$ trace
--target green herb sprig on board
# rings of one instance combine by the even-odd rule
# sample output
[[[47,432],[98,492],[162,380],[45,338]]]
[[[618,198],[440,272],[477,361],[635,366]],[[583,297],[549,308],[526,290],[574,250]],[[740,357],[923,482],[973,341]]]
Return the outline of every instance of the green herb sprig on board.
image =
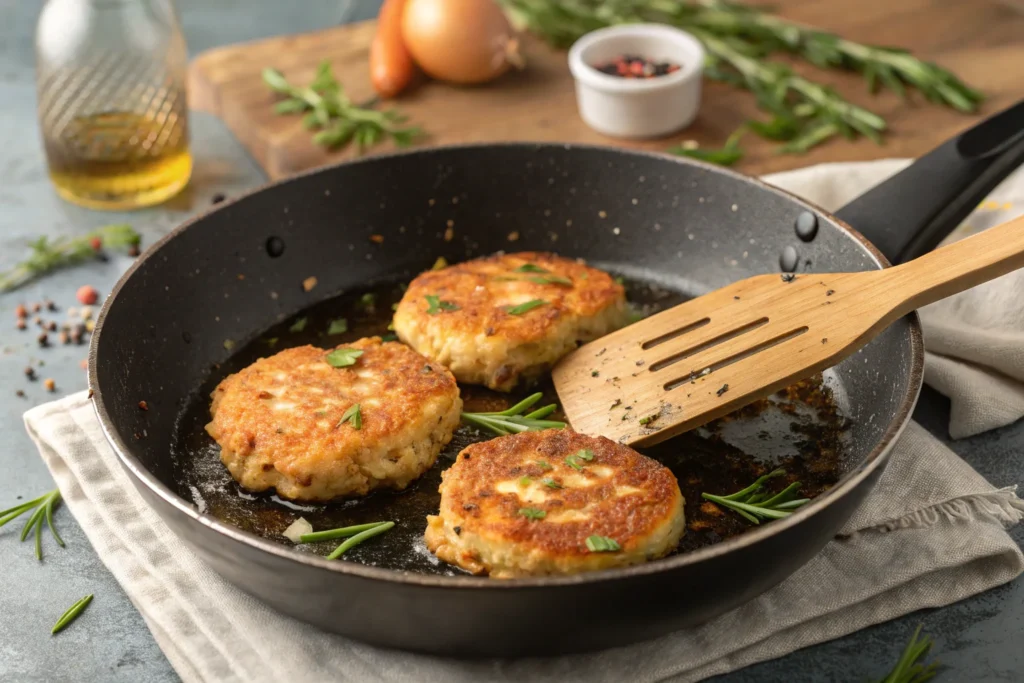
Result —
[[[32,511],[20,535],[20,541],[24,541],[34,529],[35,547],[35,554],[38,560],[42,561],[42,526],[44,521],[54,538],[61,547],[65,547],[65,543],[53,525],[52,517],[55,507],[61,500],[60,489],[56,489],[39,497],[4,510],[0,512],[0,528],[28,511]]]
[[[27,259],[8,271],[0,273],[0,293],[13,290],[48,272],[96,258],[98,253],[104,249],[130,249],[139,245],[142,237],[127,224],[116,224],[100,228],[80,236],[51,238],[44,236],[38,238],[29,244],[31,253]]]
[[[754,483],[738,492],[725,496],[702,493],[703,498],[736,512],[752,523],[759,524],[761,519],[781,519],[790,515],[793,511],[809,502],[809,498],[797,498],[801,482],[794,482],[777,494],[764,491],[764,484],[770,479],[785,475],[785,470],[777,469],[757,479]]]
[[[303,124],[307,129],[319,131],[312,136],[315,143],[329,149],[337,149],[354,142],[359,153],[387,139],[399,147],[408,146],[424,133],[419,127],[404,125],[408,118],[395,109],[380,111],[353,103],[346,94],[342,84],[334,77],[329,61],[320,63],[313,81],[307,86],[302,87],[291,85],[280,71],[267,67],[262,72],[263,82],[275,92],[286,97],[275,104],[274,111],[278,114],[304,114]]]
[[[558,409],[557,404],[551,404],[528,413],[525,412],[542,398],[542,393],[538,392],[529,396],[505,411],[474,413],[463,412],[461,416],[463,423],[499,436],[526,431],[538,431],[551,428],[566,428],[566,422],[547,420],[543,419]]]
[[[688,2],[663,0],[501,0],[515,22],[557,46],[567,47],[585,33],[612,25],[631,23],[663,23],[686,30],[703,42],[707,55],[704,72],[707,77],[750,90],[769,119],[749,122],[742,129],[783,144],[779,151],[799,154],[840,135],[851,138],[863,136],[880,143],[887,126],[883,117],[850,102],[830,88],[798,74],[783,63],[767,59],[774,53],[790,53],[818,67],[853,71],[863,75],[871,92],[883,87],[904,97],[909,89],[917,90],[934,103],[968,113],[975,111],[983,96],[959,80],[953,73],[899,49],[865,45],[772,15],[762,9],[724,0],[692,0]],[[743,156],[736,139],[719,150],[700,150],[685,145],[670,151],[725,165],[733,164]]]
[[[93,599],[93,594],[89,594],[77,601],[60,617],[52,628],[51,635],[55,634],[67,627],[71,622],[75,621],[91,602]]]

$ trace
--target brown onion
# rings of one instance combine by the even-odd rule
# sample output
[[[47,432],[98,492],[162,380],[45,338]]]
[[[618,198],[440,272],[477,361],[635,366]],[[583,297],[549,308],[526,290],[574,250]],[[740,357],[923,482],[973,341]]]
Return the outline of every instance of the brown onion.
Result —
[[[402,22],[402,32],[405,44],[417,64],[428,74],[436,79],[461,84],[476,84],[490,81],[507,71],[510,65],[521,65],[514,32],[502,9],[492,0],[407,0]]]

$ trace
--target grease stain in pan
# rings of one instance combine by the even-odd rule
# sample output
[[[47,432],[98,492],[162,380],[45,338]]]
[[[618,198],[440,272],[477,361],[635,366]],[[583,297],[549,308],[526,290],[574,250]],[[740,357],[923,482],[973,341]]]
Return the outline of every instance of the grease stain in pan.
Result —
[[[427,515],[438,511],[440,475],[463,447],[487,437],[462,426],[431,469],[402,492],[379,491],[366,497],[327,505],[295,504],[267,494],[253,494],[238,487],[220,461],[218,448],[203,428],[209,420],[209,394],[220,380],[257,360],[288,347],[307,343],[327,348],[365,336],[386,335],[394,304],[402,297],[403,283],[390,283],[372,289],[376,302],[370,311],[360,303],[365,291],[346,293],[312,307],[276,325],[246,345],[240,345],[229,361],[214,369],[204,384],[190,397],[177,421],[172,456],[176,492],[186,500],[202,501],[205,513],[244,530],[290,546],[280,534],[299,516],[305,517],[317,530],[390,519],[397,524],[390,532],[350,550],[344,559],[397,570],[446,575],[462,573],[429,554],[422,541]],[[784,466],[792,479],[803,482],[803,493],[814,497],[836,483],[848,460],[847,435],[849,424],[836,404],[842,397],[834,377],[818,377],[646,451],[674,471],[686,500],[687,531],[676,552],[685,552],[722,541],[752,528],[738,516],[704,503],[700,492],[732,493],[775,466]],[[658,283],[626,280],[628,299],[646,315],[683,302],[687,297]],[[508,397],[478,387],[461,386],[467,411],[502,410],[528,392]],[[296,552],[330,553],[337,542],[296,546]],[[349,329],[344,335],[326,335],[330,321],[346,317]],[[303,316],[309,321],[301,333],[289,332],[294,321]],[[550,384],[541,387],[549,402],[558,400]],[[780,478],[771,481],[779,490],[789,483]]]

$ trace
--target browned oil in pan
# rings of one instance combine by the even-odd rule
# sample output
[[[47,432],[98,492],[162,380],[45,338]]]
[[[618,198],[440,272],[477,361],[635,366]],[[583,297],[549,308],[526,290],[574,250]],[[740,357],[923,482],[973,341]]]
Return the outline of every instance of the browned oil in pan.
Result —
[[[293,346],[308,344],[328,348],[366,336],[387,335],[393,304],[400,300],[404,287],[399,283],[350,293],[322,302],[275,326],[239,350],[225,363],[212,369],[207,381],[191,396],[178,420],[172,452],[176,493],[218,519],[281,544],[292,545],[280,533],[301,515],[317,530],[376,521],[394,520],[396,528],[348,551],[343,560],[399,570],[452,575],[465,573],[434,558],[422,541],[426,515],[438,512],[440,476],[464,446],[492,437],[462,426],[431,469],[402,492],[376,492],[366,497],[325,505],[295,504],[267,494],[249,493],[236,484],[220,461],[218,447],[203,429],[209,421],[209,394],[223,378],[264,357]],[[701,492],[725,494],[740,490],[774,467],[785,467],[788,476],[770,481],[775,491],[795,480],[802,482],[801,494],[814,497],[837,482],[848,441],[848,423],[842,416],[839,386],[819,377],[796,384],[769,400],[759,402],[697,430],[643,451],[674,471],[686,501],[687,531],[675,552],[685,552],[716,543],[752,528],[751,523],[702,500]],[[683,302],[684,295],[640,282],[626,281],[627,299],[646,315]],[[476,386],[461,385],[466,411],[502,410],[529,393],[526,389],[508,397]],[[296,547],[296,552],[327,554],[337,545],[337,541]],[[349,332],[327,336],[331,320],[346,318]],[[547,402],[558,401],[549,383],[544,385]],[[301,333],[289,330],[301,317],[307,320]],[[372,294],[373,307],[365,305],[365,294]]]

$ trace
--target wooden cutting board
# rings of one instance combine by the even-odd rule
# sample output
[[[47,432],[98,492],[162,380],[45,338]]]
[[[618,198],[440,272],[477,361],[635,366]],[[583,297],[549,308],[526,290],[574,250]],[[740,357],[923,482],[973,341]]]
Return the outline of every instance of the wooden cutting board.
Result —
[[[866,140],[835,140],[802,156],[776,154],[777,146],[748,135],[744,143],[747,155],[737,168],[755,175],[829,161],[918,156],[975,121],[1024,97],[1024,15],[995,0],[816,0],[783,0],[774,3],[781,15],[839,33],[852,40],[904,47],[949,69],[989,96],[978,116],[968,116],[930,104],[917,95],[906,102],[889,92],[871,95],[858,75],[821,71],[793,61],[796,68],[836,88],[849,99],[886,117],[891,128],[884,148]],[[723,84],[705,82],[704,101],[697,121],[688,129],[665,140],[630,142],[606,137],[590,130],[578,117],[573,84],[564,53],[527,36],[524,46],[528,67],[483,87],[462,88],[426,81],[394,102],[429,134],[423,145],[504,141],[548,141],[607,144],[657,150],[691,138],[706,146],[720,146],[731,131],[758,113],[751,94]],[[260,72],[266,65],[280,69],[292,83],[308,83],[320,61],[328,59],[353,100],[362,101],[373,95],[368,76],[368,50],[376,25],[369,22],[329,28],[315,33],[278,37],[214,49],[196,56],[189,70],[191,107],[220,116],[273,180],[347,158],[352,150],[329,152],[315,146],[295,116],[277,116],[270,110],[276,98],[261,81]],[[373,151],[390,150],[384,144]]]

